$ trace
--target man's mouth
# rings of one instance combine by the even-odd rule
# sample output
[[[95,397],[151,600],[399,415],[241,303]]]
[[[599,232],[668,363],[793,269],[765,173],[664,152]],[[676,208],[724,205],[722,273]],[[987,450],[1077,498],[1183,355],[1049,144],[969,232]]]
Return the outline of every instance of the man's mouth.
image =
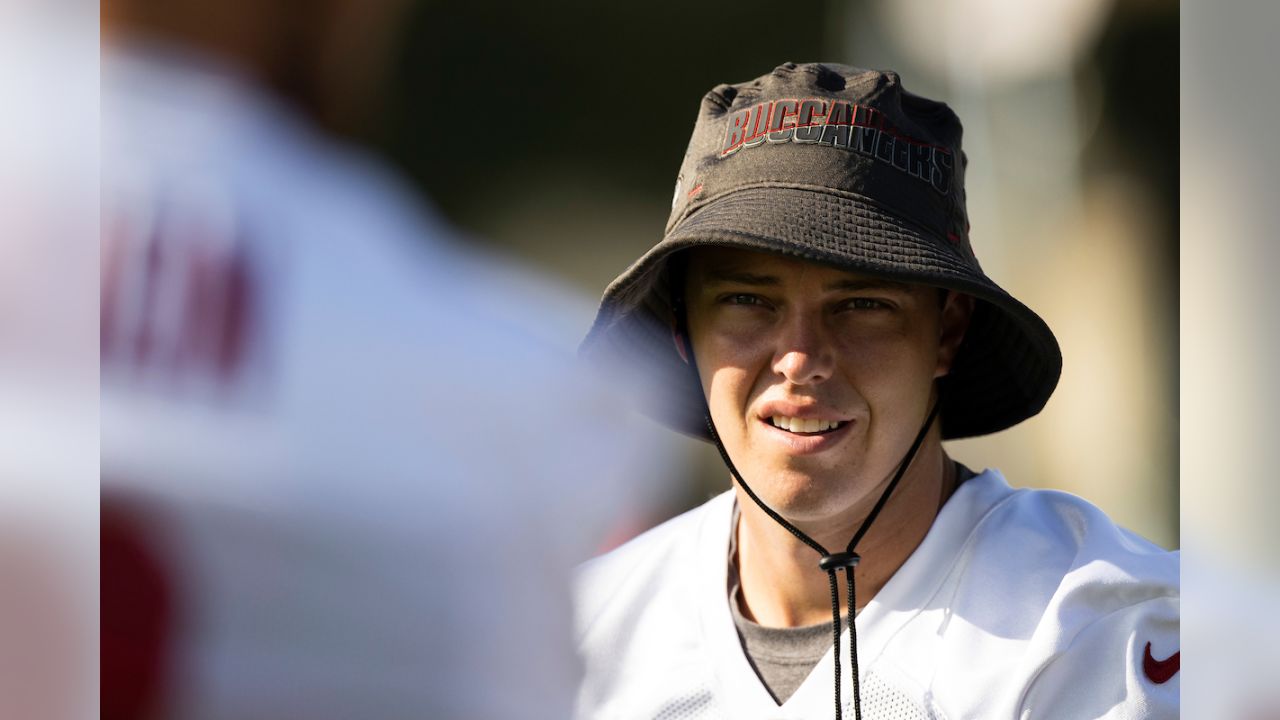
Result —
[[[805,419],[776,415],[770,418],[770,422],[776,427],[794,434],[803,435],[819,435],[831,432],[843,426],[846,422],[842,421],[828,420],[810,418]]]

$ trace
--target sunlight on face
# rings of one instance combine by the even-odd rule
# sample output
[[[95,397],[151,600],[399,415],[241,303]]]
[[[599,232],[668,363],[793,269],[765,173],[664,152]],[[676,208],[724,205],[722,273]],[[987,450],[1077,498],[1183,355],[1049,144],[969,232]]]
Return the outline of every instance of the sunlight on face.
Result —
[[[962,332],[951,332],[957,295],[923,285],[894,282],[778,255],[726,248],[706,248],[690,251],[685,287],[690,338],[713,419],[725,447],[746,480],[768,505],[796,520],[819,519],[846,511],[891,476],[927,415],[934,395],[934,379],[947,373]]]

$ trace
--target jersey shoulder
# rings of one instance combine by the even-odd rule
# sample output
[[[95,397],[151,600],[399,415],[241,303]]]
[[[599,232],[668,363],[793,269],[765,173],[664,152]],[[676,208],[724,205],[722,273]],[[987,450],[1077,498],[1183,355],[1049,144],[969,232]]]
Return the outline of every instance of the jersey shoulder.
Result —
[[[1028,568],[1060,568],[1062,582],[1069,583],[1106,581],[1121,584],[1144,584],[1175,592],[1178,584],[1178,552],[1166,550],[1116,523],[1102,510],[1081,497],[1057,490],[1019,489],[1012,491],[992,508],[976,527],[970,539],[971,548],[967,554],[969,561]],[[1000,552],[983,553],[978,550],[991,550],[998,545]],[[1133,598],[1117,598],[1121,602]]]
[[[953,569],[934,599],[961,623],[947,622],[938,674],[942,678],[967,666],[966,683],[990,670],[990,685],[1003,689],[984,698],[970,697],[973,691],[936,680],[938,695],[972,708],[997,700],[1001,713],[1012,709],[1017,717],[1177,717],[1176,663],[1179,626],[1179,553],[1163,549],[1113,522],[1103,511],[1082,498],[1061,491],[1009,488],[996,472],[973,479],[980,484],[970,490],[989,492],[990,499],[960,546]]]

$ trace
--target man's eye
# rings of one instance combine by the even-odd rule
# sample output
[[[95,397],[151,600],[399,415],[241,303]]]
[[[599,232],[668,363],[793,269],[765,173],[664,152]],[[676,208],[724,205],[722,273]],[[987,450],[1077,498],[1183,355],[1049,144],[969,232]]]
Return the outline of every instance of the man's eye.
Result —
[[[891,306],[884,301],[871,298],[860,298],[853,298],[847,301],[846,307],[858,310],[874,310],[887,309]]]
[[[758,296],[740,293],[738,294],[731,294],[724,297],[723,302],[732,305],[763,305],[763,300]]]

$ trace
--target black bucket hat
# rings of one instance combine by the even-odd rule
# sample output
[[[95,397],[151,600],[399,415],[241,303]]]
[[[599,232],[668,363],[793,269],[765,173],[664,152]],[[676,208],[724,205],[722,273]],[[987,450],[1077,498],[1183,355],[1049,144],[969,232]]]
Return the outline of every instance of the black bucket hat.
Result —
[[[660,388],[650,410],[661,421],[682,432],[709,440],[704,396],[673,345],[669,260],[680,251],[703,246],[726,246],[781,254],[884,278],[941,287],[969,294],[977,300],[971,323],[949,374],[940,380],[942,436],[950,440],[1000,431],[1040,412],[1055,388],[1061,371],[1061,352],[1046,322],[984,275],[970,244],[963,180],[965,164],[959,119],[947,105],[906,92],[897,74],[830,64],[784,64],[762,77],[743,84],[717,86],[703,98],[695,129],[677,181],[673,209],[663,239],[609,285],[581,352],[588,360],[613,365],[641,360],[657,375],[647,387]]]

